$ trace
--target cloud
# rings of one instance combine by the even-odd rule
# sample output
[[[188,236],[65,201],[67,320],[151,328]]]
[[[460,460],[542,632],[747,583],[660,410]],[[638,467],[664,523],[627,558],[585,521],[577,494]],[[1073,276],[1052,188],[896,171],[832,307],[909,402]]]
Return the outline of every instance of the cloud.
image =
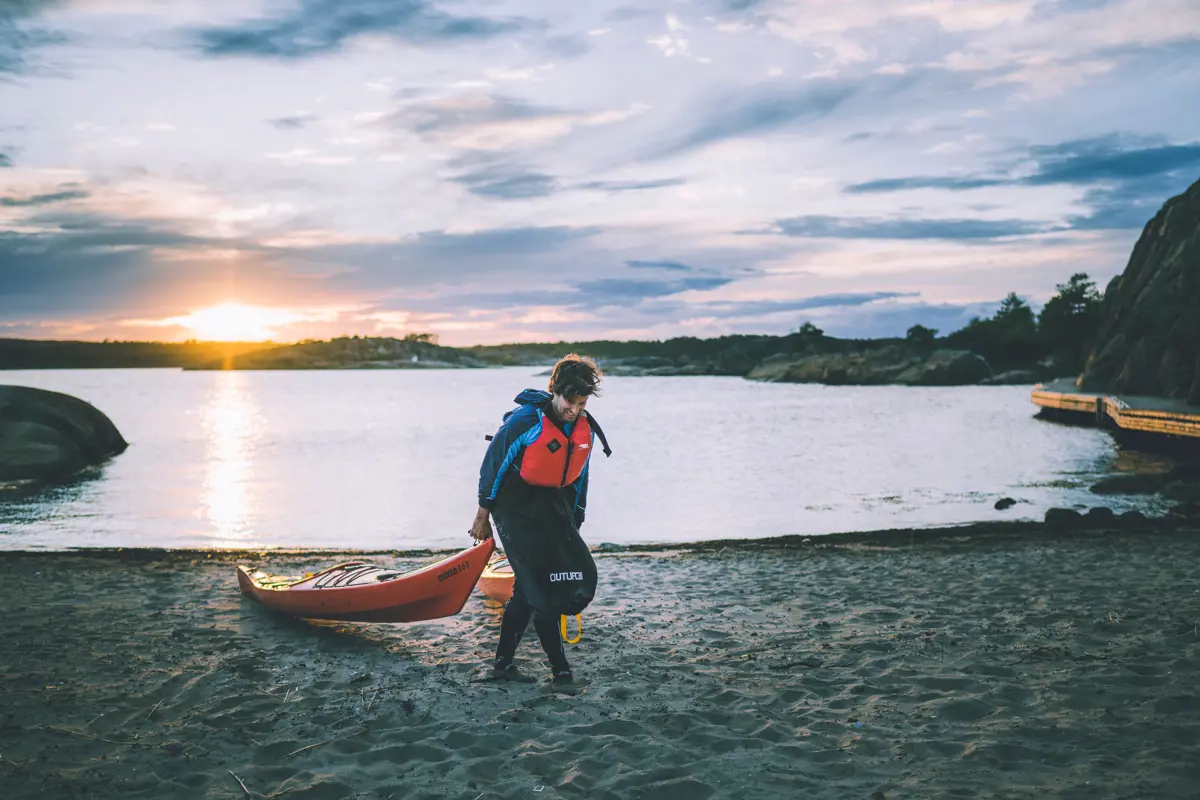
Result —
[[[121,219],[88,213],[45,212],[25,221],[41,229],[37,232],[0,232],[0,284],[6,288],[0,295],[0,318],[32,318],[66,313],[89,314],[138,309],[141,299],[177,279],[203,281],[197,270],[187,275],[155,264],[156,249],[185,249],[207,245],[206,240],[179,232],[165,222]],[[152,313],[152,307],[142,307],[144,311]]]
[[[565,58],[578,58],[587,54],[592,49],[592,43],[587,35],[564,34],[547,37],[543,46],[549,54]]]
[[[432,231],[390,240],[319,243],[308,246],[271,236],[259,240],[246,236],[211,236],[186,233],[182,220],[125,218],[49,208],[24,219],[20,229],[0,232],[0,320],[63,319],[67,315],[93,320],[115,314],[151,319],[181,312],[182,305],[220,301],[233,292],[243,303],[270,296],[276,305],[294,303],[311,306],[337,302],[359,306],[391,297],[405,309],[427,308],[431,312],[446,313],[463,309],[457,298],[465,286],[511,282],[521,285],[546,281],[544,276],[555,275],[566,284],[551,295],[526,298],[540,302],[588,304],[599,301],[615,290],[600,284],[584,289],[570,285],[567,255],[578,260],[583,242],[601,232],[595,228],[502,228],[465,232]]]
[[[276,118],[268,120],[269,123],[277,128],[286,130],[293,129],[303,129],[320,118],[316,115],[306,113]]]
[[[1200,168],[1200,142],[1181,145],[1127,146],[1126,139],[1118,134],[1098,138],[1070,141],[1048,146],[1034,146],[1029,155],[1038,163],[1037,171],[1022,181],[1032,185],[1057,184],[1085,184],[1113,180],[1137,180],[1148,176]]]
[[[289,151],[267,153],[266,158],[288,166],[310,165],[315,166],[339,166],[351,163],[356,159],[348,156],[337,156],[325,155],[309,149],[301,148],[295,148]]]
[[[867,304],[861,307],[844,307],[834,306],[812,309],[813,313],[807,315],[829,335],[839,337],[870,338],[902,337],[911,326],[919,324],[937,330],[943,335],[961,329],[974,317],[987,317],[992,315],[1000,303],[952,303],[894,302],[887,301]]]
[[[434,143],[481,151],[493,151],[532,145],[559,138],[580,126],[596,126],[616,123],[644,113],[649,107],[637,103],[625,109],[590,112],[573,111],[532,104],[522,100],[499,95],[472,93],[436,97],[405,104],[395,111],[369,121],[369,125],[410,131]]]
[[[487,292],[456,292],[447,295],[417,299],[405,298],[402,302],[404,307],[424,311],[491,311],[557,308],[567,312],[590,311],[607,308],[633,308],[691,291],[705,291],[729,284],[733,279],[718,276],[698,276],[671,280],[634,280],[615,278],[570,282],[560,288]]]
[[[75,190],[67,190],[58,192],[31,196],[23,198],[9,197],[0,197],[0,207],[27,207],[49,205],[77,199],[83,199],[90,196],[90,192]]]
[[[562,190],[562,185],[552,176],[535,172],[513,171],[500,168],[494,168],[461,175],[450,180],[466,185],[471,193],[481,197],[505,199],[524,199],[547,196]]]
[[[660,269],[674,271],[692,271],[693,268],[680,262],[663,260],[659,261],[631,260],[623,262],[631,268],[640,269]]]
[[[809,215],[776,220],[773,227],[775,232],[788,236],[807,238],[888,239],[908,240],[915,239],[984,240],[1046,232],[1049,227],[1043,223],[1020,220],[940,219],[887,219]]]
[[[673,14],[668,14],[665,19],[666,31],[663,35],[647,38],[645,43],[658,47],[665,57],[670,58],[675,56],[690,57],[688,41],[683,34],[686,28]]]
[[[499,19],[477,16],[457,16],[442,11],[426,0],[301,0],[297,5],[281,8],[278,14],[230,26],[217,26],[193,30],[191,34],[206,56],[242,56],[289,60],[313,57],[340,50],[353,38],[367,34],[389,35],[411,45],[427,45],[448,42],[486,39],[532,26],[529,21],[515,18]]]
[[[660,297],[690,291],[706,291],[730,284],[732,279],[721,276],[695,276],[671,280],[653,281],[616,278],[609,278],[578,283],[577,287],[580,291],[591,296],[605,298],[610,302]]]
[[[850,194],[883,193],[926,188],[943,189],[954,191],[970,190],[1004,185],[1012,182],[1006,179],[964,176],[920,176],[912,177],[874,180],[847,186],[844,191]]]
[[[542,197],[566,191],[602,191],[613,193],[650,190],[675,186],[686,183],[686,179],[680,178],[639,181],[589,181],[575,184],[538,171],[506,166],[489,166],[449,178],[453,182],[465,185],[472,194],[487,198],[512,199],[524,199]],[[458,164],[468,164],[477,159],[466,158],[456,160]]]
[[[1089,209],[1086,214],[1068,216],[1067,221],[1073,228],[1091,230],[1140,229],[1153,217],[1168,199],[1183,192],[1198,176],[1194,174],[1169,173],[1161,175],[1149,175],[1144,178],[1121,181],[1111,185],[1099,186],[1088,189],[1080,202]]]
[[[1129,57],[1151,50],[1163,51],[1174,44],[1193,48],[1200,35],[1200,7],[1192,0],[1160,0],[1154,4],[1154,14],[1148,13],[1146,4],[1137,0],[1126,2],[1067,2],[1039,4],[1037,11],[1021,25],[1001,28],[968,41],[941,62],[950,70],[979,73],[982,77],[979,85],[1024,84],[1030,97],[1039,98],[1061,93],[1085,82],[1093,76],[1111,72]]]
[[[868,292],[866,293],[838,293],[791,299],[774,299],[700,302],[692,304],[693,312],[699,315],[714,315],[724,317],[750,317],[787,312],[836,307],[855,307],[890,299],[920,296],[918,292]]]
[[[1183,190],[1195,180],[1200,169],[1200,143],[1173,144],[1116,134],[1107,136],[1065,141],[1050,145],[1036,145],[998,165],[996,172],[1008,173],[1004,178],[994,175],[919,176],[881,179],[846,186],[844,192],[851,194],[885,193],[918,189],[969,190],[1002,186],[1035,186],[1063,185],[1088,187],[1081,202],[1091,210],[1087,214],[1067,216],[1069,227],[1081,229],[1118,229],[1141,228],[1167,199]]]
[[[4,153],[0,153],[0,168],[5,168],[12,167],[12,162],[10,157]]]
[[[858,91],[859,86],[849,83],[813,82],[781,91],[773,89],[746,92],[715,102],[702,120],[688,133],[674,141],[653,149],[645,157],[652,160],[676,156],[726,140],[771,133],[797,122],[817,120],[827,116]]]
[[[668,179],[660,179],[640,181],[591,181],[578,185],[580,189],[604,191],[609,192],[619,192],[640,191],[677,186],[687,183],[685,178],[670,178]]]
[[[62,34],[28,26],[25,22],[38,16],[52,7],[60,4],[60,0],[8,0],[0,5],[0,74],[7,73],[18,74],[28,72],[31,67],[28,57],[29,52],[39,47],[65,42],[67,38]]]

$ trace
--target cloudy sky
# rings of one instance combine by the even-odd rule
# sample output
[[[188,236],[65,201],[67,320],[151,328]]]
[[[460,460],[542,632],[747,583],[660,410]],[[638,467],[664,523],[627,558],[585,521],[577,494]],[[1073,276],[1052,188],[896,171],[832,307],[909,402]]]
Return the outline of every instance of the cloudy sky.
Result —
[[[1037,306],[1074,272],[1085,271],[1102,284],[1121,271],[1142,227],[1163,202],[1200,177],[1200,3],[1195,0],[705,0],[629,3],[546,0],[0,0],[0,337],[167,340],[260,332],[275,339],[436,332],[445,344],[786,332],[808,319],[838,336],[901,335],[914,322],[950,332],[1015,290]]]

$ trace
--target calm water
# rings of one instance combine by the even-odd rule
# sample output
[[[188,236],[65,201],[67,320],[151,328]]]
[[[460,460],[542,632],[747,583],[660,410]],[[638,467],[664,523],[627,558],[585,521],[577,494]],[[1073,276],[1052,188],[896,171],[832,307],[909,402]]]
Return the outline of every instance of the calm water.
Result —
[[[0,549],[96,546],[404,548],[464,545],[476,505],[476,481],[485,441],[519,389],[545,384],[532,367],[466,371],[186,372],[171,370],[23,371],[0,373],[0,382],[58,390],[86,399],[108,414],[132,446],[91,477],[32,498],[0,500]],[[1039,518],[1049,506],[1099,505],[1156,509],[1143,499],[1096,498],[1086,487],[1101,476],[1140,465],[1119,453],[1106,433],[1037,422],[1026,387],[902,388],[759,384],[736,378],[611,378],[589,406],[609,436],[613,458],[594,457],[586,537],[592,543],[662,542],[935,525],[993,519]],[[1021,502],[1004,513],[993,510],[992,502],[1007,495]]]

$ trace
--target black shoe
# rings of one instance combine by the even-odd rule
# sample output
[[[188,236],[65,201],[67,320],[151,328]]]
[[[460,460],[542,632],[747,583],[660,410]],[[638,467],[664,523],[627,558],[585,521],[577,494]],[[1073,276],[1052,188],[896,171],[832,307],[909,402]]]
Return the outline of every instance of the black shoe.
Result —
[[[497,660],[493,666],[492,677],[496,680],[503,680],[519,682],[532,682],[533,679],[527,676],[519,670],[517,666],[510,660],[506,661]]]
[[[569,669],[560,671],[554,673],[552,681],[555,685],[568,685],[573,683],[573,674]]]

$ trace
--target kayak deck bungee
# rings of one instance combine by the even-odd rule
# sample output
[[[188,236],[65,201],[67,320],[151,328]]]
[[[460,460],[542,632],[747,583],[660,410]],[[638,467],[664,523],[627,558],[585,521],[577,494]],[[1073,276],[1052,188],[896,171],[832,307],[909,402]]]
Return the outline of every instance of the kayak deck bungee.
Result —
[[[453,616],[462,609],[494,549],[494,543],[489,539],[435,563],[406,572],[357,561],[346,562],[299,577],[273,575],[261,569],[238,566],[238,579],[242,593],[274,610],[311,619],[370,622],[413,622]]]

